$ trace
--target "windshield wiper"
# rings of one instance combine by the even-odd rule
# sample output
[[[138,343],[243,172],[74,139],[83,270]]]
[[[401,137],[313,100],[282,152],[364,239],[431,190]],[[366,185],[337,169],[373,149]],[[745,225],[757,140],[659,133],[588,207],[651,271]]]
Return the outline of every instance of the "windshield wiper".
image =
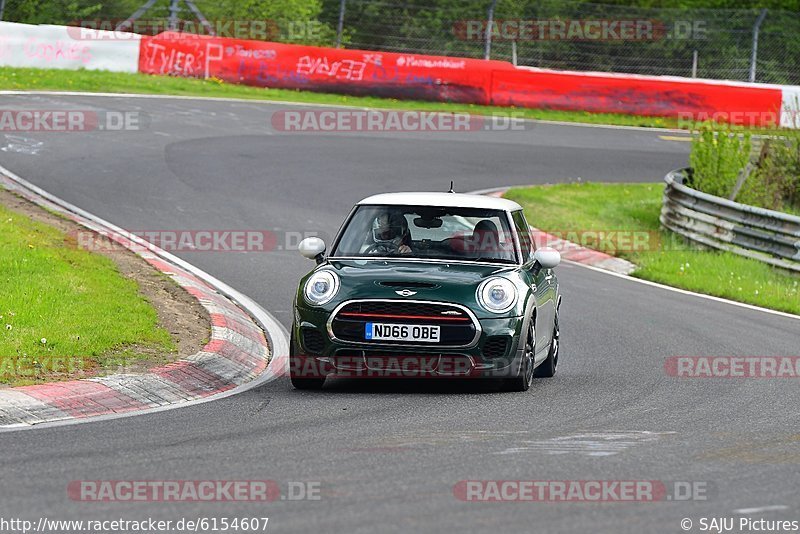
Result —
[[[515,262],[512,260],[505,259],[493,257],[480,257],[476,259],[473,261],[480,262],[506,263],[512,264]]]

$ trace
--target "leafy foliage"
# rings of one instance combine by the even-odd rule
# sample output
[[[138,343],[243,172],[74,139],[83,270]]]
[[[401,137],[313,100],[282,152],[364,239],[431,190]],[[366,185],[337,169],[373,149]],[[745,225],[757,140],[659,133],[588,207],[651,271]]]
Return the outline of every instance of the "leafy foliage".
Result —
[[[696,189],[716,196],[727,197],[733,192],[739,174],[745,167],[749,161],[751,148],[751,138],[748,132],[739,133],[730,127],[714,123],[706,123],[700,126],[700,131],[693,141],[690,162],[693,173],[691,184]]]
[[[759,161],[757,169],[746,182],[736,200],[743,203],[784,211],[800,212],[800,134],[796,131],[785,131],[779,137],[768,141],[767,147]]]
[[[752,158],[753,168],[735,198],[737,202],[780,211],[800,212],[800,133],[796,130],[781,130],[775,135],[767,136],[762,140],[760,149],[751,154],[752,140],[749,133],[729,126],[713,123],[701,125],[699,133],[693,141],[690,162],[693,172],[689,185],[701,191],[726,198],[731,195],[741,172]]]
[[[8,0],[5,9],[3,20],[33,24],[64,24],[70,21],[94,17],[103,9],[103,3],[95,0]]]

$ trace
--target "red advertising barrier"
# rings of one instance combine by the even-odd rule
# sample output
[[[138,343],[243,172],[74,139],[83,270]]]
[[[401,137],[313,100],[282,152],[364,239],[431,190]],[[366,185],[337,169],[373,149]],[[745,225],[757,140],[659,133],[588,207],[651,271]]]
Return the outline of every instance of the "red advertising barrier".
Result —
[[[707,82],[643,76],[551,71],[536,69],[514,69],[494,72],[491,92],[493,105],[609,113],[692,118],[699,120],[722,117],[733,123],[754,126],[774,125],[780,115],[782,92],[780,87],[749,85],[721,82]]]
[[[215,77],[228,82],[249,85],[400,98],[488,104],[490,100],[491,71],[514,68],[506,62],[446,57],[336,49],[223,38],[204,37],[173,33],[163,33],[153,37],[143,36],[138,69],[143,73],[198,77]]]
[[[633,75],[552,71],[540,69],[516,68],[506,62],[434,56],[325,48],[167,32],[154,36],[142,36],[138,69],[144,73],[204,78],[214,77],[228,82],[259,86],[398,98],[564,110],[674,117],[688,121],[718,120],[751,126],[769,126],[781,121],[782,86]]]

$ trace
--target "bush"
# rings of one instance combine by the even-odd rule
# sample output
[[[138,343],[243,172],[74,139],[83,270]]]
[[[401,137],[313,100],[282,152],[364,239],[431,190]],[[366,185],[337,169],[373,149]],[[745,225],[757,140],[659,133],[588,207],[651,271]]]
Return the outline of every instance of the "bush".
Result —
[[[751,144],[750,134],[746,132],[739,133],[734,129],[728,126],[715,123],[705,123],[699,126],[699,133],[693,140],[690,162],[693,172],[690,185],[696,189],[719,197],[729,197],[733,190],[740,172],[747,164],[750,158]]]
[[[766,141],[767,146],[763,151],[756,170],[747,180],[736,200],[740,202],[776,210],[796,212],[800,211],[800,132],[794,131],[782,133],[780,137]]]
[[[741,203],[781,211],[800,213],[800,130],[781,130],[779,134],[764,140],[757,157],[752,159],[754,166],[734,200]],[[733,192],[741,170],[751,161],[752,141],[748,132],[739,132],[736,128],[719,124],[702,124],[693,142],[690,160],[693,173],[687,184],[695,189],[728,199]]]

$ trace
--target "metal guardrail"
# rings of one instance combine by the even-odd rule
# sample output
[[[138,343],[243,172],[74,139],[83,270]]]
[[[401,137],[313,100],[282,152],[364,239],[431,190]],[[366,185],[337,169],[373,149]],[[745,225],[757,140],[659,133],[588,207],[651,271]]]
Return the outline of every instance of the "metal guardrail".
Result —
[[[683,185],[689,169],[680,169],[669,173],[665,178],[666,183],[660,220],[664,227],[702,245],[728,251],[786,269],[800,272],[800,217],[734,202],[698,191]]]

